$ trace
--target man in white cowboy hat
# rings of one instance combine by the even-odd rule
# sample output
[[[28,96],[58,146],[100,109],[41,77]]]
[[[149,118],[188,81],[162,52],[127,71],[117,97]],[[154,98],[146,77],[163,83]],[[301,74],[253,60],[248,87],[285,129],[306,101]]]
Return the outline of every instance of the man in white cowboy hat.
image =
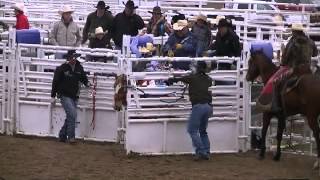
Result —
[[[292,36],[286,46],[284,50],[282,55],[281,64],[286,66],[293,67],[294,67],[302,63],[306,63],[310,64],[312,55],[313,56],[317,56],[318,52],[317,48],[314,42],[304,33],[304,29],[303,24],[299,23],[293,23],[291,26]],[[292,52],[292,47],[294,47],[296,43],[301,45],[299,47],[305,48],[304,49],[300,51],[304,52],[298,56],[294,55],[296,53]]]
[[[27,16],[24,15],[25,7],[24,9],[24,4],[22,3],[17,3],[11,7],[14,9],[14,12],[16,16],[16,24],[15,28],[18,30],[25,29],[29,29],[29,24]]]
[[[178,22],[174,24],[173,23],[173,28],[174,32],[169,37],[163,49],[164,54],[170,56],[180,57],[184,57],[188,56],[190,57],[194,57],[196,56],[197,42],[195,37],[189,30],[188,25],[188,21],[186,20],[178,20]],[[173,68],[186,70],[190,69],[190,62],[186,62],[180,61],[182,62],[173,62]]]
[[[293,72],[301,67],[310,67],[311,62],[311,58],[318,55],[318,51],[316,46],[314,42],[304,33],[304,29],[303,24],[299,23],[293,23],[291,26],[292,36],[283,51],[281,61],[281,65],[277,73],[276,71],[277,76],[272,79],[274,84],[273,89],[272,103],[271,110],[275,113],[280,112],[283,110],[281,106],[281,96],[280,92],[282,88],[283,88],[281,84],[286,81],[290,81],[288,84],[295,82],[298,78],[297,74],[293,74]],[[310,70],[311,73],[311,69]]]
[[[143,29],[145,25],[143,20],[139,15],[135,14],[135,9],[139,8],[135,5],[133,1],[129,0],[128,0],[126,4],[125,5],[125,10],[122,12],[117,14],[114,19],[113,24],[112,36],[115,43],[117,49],[121,49],[122,45],[123,35],[127,35],[134,36],[138,35],[138,30]]]
[[[159,6],[155,6],[153,9],[153,11],[147,11],[152,14],[151,20],[149,22],[147,26],[147,33],[149,34],[153,34],[155,37],[160,36],[164,36],[166,32],[169,36],[173,31],[173,30],[171,26],[167,21],[163,15],[163,14],[160,7]]]
[[[86,23],[83,30],[83,35],[82,44],[83,44],[89,39],[90,42],[92,36],[94,39],[95,29],[99,27],[101,27],[102,28],[104,32],[109,32],[105,34],[108,36],[110,42],[111,36],[111,32],[113,20],[113,17],[110,11],[108,11],[109,7],[108,5],[107,7],[104,1],[99,1],[97,4],[96,9],[97,10],[89,14],[87,18]]]
[[[77,47],[80,45],[81,41],[80,29],[79,29],[78,25],[74,22],[72,18],[72,14],[74,11],[70,6],[66,5],[65,4],[58,12],[61,16],[61,21],[55,23],[53,29],[50,34],[50,38],[49,42],[53,45],[62,46],[68,46]]]
[[[198,57],[202,57],[205,50],[206,51],[207,51],[211,42],[211,30],[210,25],[207,21],[207,17],[205,15],[201,14],[200,14],[196,17],[196,21],[192,27],[192,33],[193,33],[197,40],[197,45],[196,56]]]

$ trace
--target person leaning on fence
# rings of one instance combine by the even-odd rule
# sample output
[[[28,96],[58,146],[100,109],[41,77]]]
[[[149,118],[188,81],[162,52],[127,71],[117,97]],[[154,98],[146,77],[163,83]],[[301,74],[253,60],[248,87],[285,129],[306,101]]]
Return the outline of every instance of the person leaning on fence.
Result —
[[[82,44],[85,44],[88,38],[91,44],[91,40],[95,38],[95,29],[101,26],[104,32],[108,32],[106,35],[106,40],[108,40],[108,44],[110,43],[111,35],[110,31],[111,32],[113,20],[113,17],[110,11],[108,11],[109,7],[108,5],[107,7],[104,1],[99,1],[96,7],[97,9],[96,11],[89,14],[86,21],[85,25],[83,29],[83,35]]]
[[[24,14],[25,8],[23,3],[17,3],[11,7],[15,10],[14,11],[16,18],[16,23],[15,28],[18,30],[25,29],[29,29],[29,24],[28,17]]]
[[[66,5],[65,6],[64,5],[60,11],[59,9],[59,13],[61,16],[61,21],[55,23],[53,29],[50,34],[50,41],[49,39],[50,44],[58,46],[69,46],[76,47],[80,46],[81,40],[80,30],[77,24],[73,21],[72,14],[74,11],[70,6]]]
[[[61,129],[59,133],[59,140],[62,142],[66,142],[75,143],[75,125],[77,117],[77,104],[79,96],[79,82],[83,83],[87,87],[91,86],[82,66],[76,58],[80,56],[75,50],[69,50],[65,57],[67,61],[55,69],[54,76],[52,83],[51,99],[52,97],[51,103],[55,104],[55,97],[60,98],[62,106],[64,109],[66,114],[66,118],[64,124]]]
[[[212,79],[205,73],[207,68],[205,62],[199,61],[197,64],[193,74],[189,75],[179,78],[175,77],[173,78],[169,78],[166,82],[167,85],[171,85],[175,82],[181,81],[189,85],[188,89],[190,100],[192,104],[192,111],[188,121],[187,130],[192,140],[192,143],[195,148],[196,160],[203,160],[201,159],[209,160],[210,150],[210,141],[207,134],[208,119],[212,114],[212,93],[208,90],[212,85]]]
[[[155,6],[153,9],[153,11],[147,11],[152,14],[151,20],[149,22],[147,26],[147,33],[149,34],[153,34],[155,37],[160,36],[165,36],[166,34],[170,35],[173,31],[173,30],[170,24],[168,23],[159,6]]]
[[[221,56],[236,57],[240,57],[241,53],[241,48],[239,38],[237,34],[232,30],[232,25],[230,20],[224,19],[220,19],[218,23],[218,30],[215,41],[210,48],[211,50],[215,50],[213,54],[211,55],[216,56]],[[220,63],[218,69],[223,70],[230,70],[231,68],[231,64],[229,63]]]
[[[196,50],[197,42],[195,36],[189,31],[188,22],[187,20],[179,20],[178,22],[173,25],[174,33],[170,35],[167,41],[164,46],[163,51],[164,54],[171,57],[195,57],[196,55]],[[172,62],[174,70],[175,69],[189,70],[190,68],[190,62],[188,61],[180,61],[178,62]]]
[[[197,16],[196,21],[192,27],[192,32],[196,38],[197,40],[197,45],[196,56],[198,57],[202,57],[204,52],[207,51],[211,42],[210,43],[211,37],[211,30],[210,26],[207,21],[207,17],[201,14]]]
[[[138,30],[143,29],[145,25],[143,20],[139,15],[135,14],[135,9],[139,8],[135,5],[133,1],[129,0],[125,5],[125,9],[123,13],[118,13],[115,17],[113,21],[113,26],[112,33],[113,39],[117,49],[121,49],[122,45],[123,35],[127,35],[134,36],[138,35]]]

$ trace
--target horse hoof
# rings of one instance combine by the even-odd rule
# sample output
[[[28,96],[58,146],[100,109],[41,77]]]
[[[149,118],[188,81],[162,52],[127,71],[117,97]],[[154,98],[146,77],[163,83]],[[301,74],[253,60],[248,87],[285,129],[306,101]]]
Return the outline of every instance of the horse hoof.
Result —
[[[273,160],[277,162],[280,161],[280,156],[275,156],[274,155]]]

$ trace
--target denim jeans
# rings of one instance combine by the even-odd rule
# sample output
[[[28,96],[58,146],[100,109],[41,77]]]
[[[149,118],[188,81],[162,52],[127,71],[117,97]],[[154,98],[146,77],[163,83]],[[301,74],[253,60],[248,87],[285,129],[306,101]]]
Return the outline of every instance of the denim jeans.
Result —
[[[66,118],[64,124],[61,129],[59,133],[59,138],[64,140],[68,139],[75,138],[75,127],[77,115],[77,100],[69,97],[63,96],[61,96],[61,103],[64,109],[66,114]]]
[[[193,146],[194,146],[196,155],[206,155],[210,154],[210,142],[206,131],[208,124],[208,120],[212,113],[212,106],[206,103],[207,104],[197,104],[192,107],[192,111],[189,119],[188,124],[187,130],[191,137]]]

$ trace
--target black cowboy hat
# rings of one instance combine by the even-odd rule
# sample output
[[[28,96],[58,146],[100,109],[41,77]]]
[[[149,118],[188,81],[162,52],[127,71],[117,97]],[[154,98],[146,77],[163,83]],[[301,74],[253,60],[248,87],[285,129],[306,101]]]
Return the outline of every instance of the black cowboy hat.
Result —
[[[99,9],[109,9],[110,8],[108,5],[107,7],[104,1],[99,1],[95,7]]]
[[[220,19],[218,24],[218,28],[223,27],[230,27],[230,22],[229,24],[228,20],[224,19]]]
[[[207,67],[207,64],[203,61],[198,61],[197,64],[196,68],[197,66],[197,72],[205,72]]]
[[[161,12],[161,8],[159,6],[155,6],[152,11],[147,11],[152,14],[154,13],[157,14],[164,14]]]
[[[66,53],[63,57],[68,60],[72,58],[76,58],[81,56],[81,54],[76,53],[76,50],[68,50],[67,55]]]
[[[132,0],[128,0],[125,4],[123,1],[123,5],[124,4],[126,8],[131,9],[137,9],[138,7],[139,6],[135,6],[134,2]]]

